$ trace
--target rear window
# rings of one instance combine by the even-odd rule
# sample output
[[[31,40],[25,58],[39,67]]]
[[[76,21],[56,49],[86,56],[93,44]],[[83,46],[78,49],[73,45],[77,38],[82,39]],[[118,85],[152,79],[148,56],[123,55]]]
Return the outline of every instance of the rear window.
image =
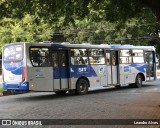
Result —
[[[5,46],[3,49],[3,61],[4,63],[13,62],[17,62],[22,60],[23,58],[23,45],[19,44],[15,44],[17,45],[13,45]]]

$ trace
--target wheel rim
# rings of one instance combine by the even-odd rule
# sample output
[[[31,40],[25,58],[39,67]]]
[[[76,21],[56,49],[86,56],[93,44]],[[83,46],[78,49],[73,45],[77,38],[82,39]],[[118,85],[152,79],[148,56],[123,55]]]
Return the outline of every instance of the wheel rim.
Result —
[[[87,83],[83,82],[80,84],[80,88],[81,92],[85,92],[86,90],[86,84]]]
[[[141,85],[142,83],[142,81],[140,77],[138,77],[137,81],[137,85]]]
[[[85,94],[88,92],[88,88],[89,84],[86,79],[82,79],[84,78],[80,79],[79,79],[76,86],[76,93],[80,95]]]

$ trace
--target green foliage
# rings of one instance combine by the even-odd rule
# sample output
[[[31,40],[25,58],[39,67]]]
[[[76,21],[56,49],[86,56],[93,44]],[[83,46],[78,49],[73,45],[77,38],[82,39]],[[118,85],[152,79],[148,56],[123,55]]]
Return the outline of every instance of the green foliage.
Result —
[[[157,33],[157,31],[160,25],[159,24],[151,11],[147,10],[144,10],[143,16],[138,16],[134,18],[129,19],[125,22],[112,22],[104,20],[101,20],[101,22],[97,22],[87,18],[87,17],[82,20],[75,19],[75,23],[73,24],[71,23],[64,27],[65,31],[64,32],[62,27],[61,32],[62,34],[63,32],[66,41],[77,43],[87,42],[94,43],[106,43],[113,44],[117,43],[124,44],[145,45],[153,45],[152,40],[156,41],[155,44],[159,42],[159,39],[157,35],[151,36],[149,35],[152,33]],[[151,15],[150,16],[149,18],[147,14]]]
[[[51,26],[42,19],[38,19],[31,15],[27,14],[21,20],[17,19],[9,18],[3,18],[0,22],[0,36],[1,36],[0,40],[1,44],[0,42],[1,48],[4,44],[8,43],[17,42],[33,42],[38,41],[49,40],[50,39],[50,35],[52,32]],[[36,22],[37,20],[38,22],[38,23]]]
[[[7,43],[22,41],[29,42],[34,42],[46,40],[59,41],[67,41],[77,43],[87,42],[94,43],[114,43],[142,45],[152,45],[159,46],[158,30],[160,29],[160,25],[157,11],[160,4],[158,0],[154,1],[150,0],[89,0],[74,0],[70,1],[66,0],[26,0],[14,0],[10,1],[6,0],[0,0],[0,6],[1,10],[0,17],[1,18],[0,23],[0,47]]]
[[[0,85],[0,93],[3,92],[3,89]]]

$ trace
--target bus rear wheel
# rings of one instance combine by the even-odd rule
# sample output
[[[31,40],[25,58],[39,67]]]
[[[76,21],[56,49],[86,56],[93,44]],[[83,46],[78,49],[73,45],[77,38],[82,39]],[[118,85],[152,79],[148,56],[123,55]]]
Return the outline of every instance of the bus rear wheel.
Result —
[[[88,91],[88,87],[89,85],[87,80],[82,78],[83,79],[79,79],[76,86],[76,94],[81,95],[86,94]]]
[[[136,76],[135,87],[138,88],[142,87],[142,76],[139,74]]]

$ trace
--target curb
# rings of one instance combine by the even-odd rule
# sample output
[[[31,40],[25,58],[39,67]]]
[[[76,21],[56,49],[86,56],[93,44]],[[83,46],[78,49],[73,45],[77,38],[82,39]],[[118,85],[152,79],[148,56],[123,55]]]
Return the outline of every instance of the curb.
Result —
[[[6,91],[0,92],[0,97],[3,96],[15,95],[20,94],[28,93],[30,91],[19,91],[9,90],[11,91]]]
[[[0,96],[4,96],[13,95],[14,94],[13,91],[2,91],[4,92],[0,92]]]

